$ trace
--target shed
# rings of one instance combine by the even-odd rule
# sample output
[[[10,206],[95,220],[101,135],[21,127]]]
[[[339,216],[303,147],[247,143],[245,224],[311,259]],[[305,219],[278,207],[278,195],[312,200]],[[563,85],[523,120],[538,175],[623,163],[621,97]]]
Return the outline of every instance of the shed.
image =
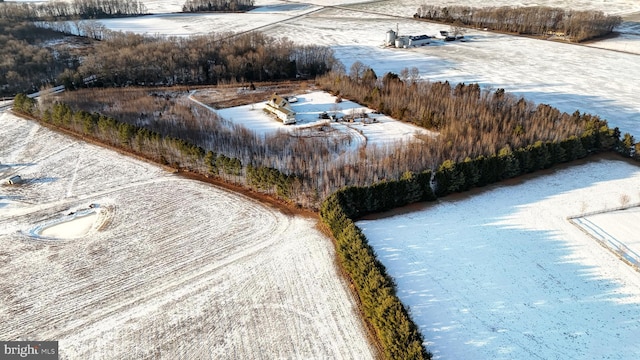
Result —
[[[13,185],[22,183],[23,180],[22,179],[20,175],[15,175],[11,177],[10,177],[7,182],[8,184]]]
[[[430,42],[431,37],[427,35],[419,35],[415,36],[410,36],[408,45],[413,47],[414,46],[423,46],[429,44]]]

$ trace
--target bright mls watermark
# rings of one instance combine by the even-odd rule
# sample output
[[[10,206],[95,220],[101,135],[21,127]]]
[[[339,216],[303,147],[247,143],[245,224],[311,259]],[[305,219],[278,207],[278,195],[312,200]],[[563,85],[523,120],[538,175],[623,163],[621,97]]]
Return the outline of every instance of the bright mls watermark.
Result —
[[[0,360],[20,360],[24,359],[35,360],[58,360],[58,341],[0,341]]]

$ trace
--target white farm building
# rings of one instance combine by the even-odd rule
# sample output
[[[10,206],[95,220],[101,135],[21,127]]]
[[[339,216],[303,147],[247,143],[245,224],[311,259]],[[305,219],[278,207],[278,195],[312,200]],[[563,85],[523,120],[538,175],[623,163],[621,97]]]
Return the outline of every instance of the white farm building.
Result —
[[[296,124],[296,114],[291,107],[287,99],[276,94],[273,94],[267,102],[265,106],[265,110],[275,115],[285,124]]]

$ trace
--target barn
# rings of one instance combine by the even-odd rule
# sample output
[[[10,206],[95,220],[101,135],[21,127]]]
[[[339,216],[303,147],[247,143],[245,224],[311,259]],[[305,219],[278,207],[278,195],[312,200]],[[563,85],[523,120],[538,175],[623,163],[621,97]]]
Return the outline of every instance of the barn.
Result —
[[[431,37],[427,35],[418,35],[416,36],[409,36],[409,46],[412,47],[422,46],[426,45],[430,43]]]
[[[296,124],[296,114],[291,107],[287,99],[274,93],[271,97],[267,102],[265,106],[265,110],[275,115],[285,124]]]

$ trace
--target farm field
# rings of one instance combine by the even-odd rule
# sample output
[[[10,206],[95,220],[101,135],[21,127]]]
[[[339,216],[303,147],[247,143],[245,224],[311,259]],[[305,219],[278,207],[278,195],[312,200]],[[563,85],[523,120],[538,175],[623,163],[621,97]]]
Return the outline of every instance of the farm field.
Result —
[[[597,241],[599,241],[603,246],[619,256],[640,271],[640,239],[637,238],[638,223],[640,223],[640,207],[635,207],[627,208],[629,205],[623,205],[621,210],[598,212],[576,217],[572,219],[573,223],[580,227]],[[630,201],[623,196],[621,202]]]
[[[59,339],[62,359],[117,358],[155,359],[160,358],[221,358],[244,359],[269,358],[374,358],[374,354],[346,283],[338,275],[335,267],[333,244],[315,228],[315,219],[287,215],[249,199],[200,182],[188,180],[141,161],[58,134],[4,112],[0,116],[0,172],[2,179],[20,173],[23,185],[0,185],[0,334],[0,339]]]
[[[436,359],[637,359],[640,355],[637,337],[640,332],[640,273],[596,241],[598,234],[574,225],[566,218],[637,203],[640,195],[640,167],[622,161],[603,160],[554,171],[550,174],[509,185],[494,186],[469,196],[445,198],[434,204],[425,204],[423,209],[394,216],[358,221],[378,256],[397,283],[400,298],[409,308]],[[586,216],[612,239],[625,245],[629,253],[640,251],[640,245],[634,235],[638,233],[637,207],[626,210]]]
[[[118,341],[144,357],[186,357],[192,353],[241,358],[280,357],[323,357],[364,358],[372,356],[343,284],[332,275],[317,280],[318,271],[332,273],[333,250],[307,220],[288,218],[235,195],[210,195],[207,185],[195,185],[138,161],[116,176],[92,180],[85,157],[76,155],[59,163],[47,163],[87,145],[70,145],[67,150],[48,140],[33,147],[57,147],[60,155],[32,150],[18,164],[33,191],[0,194],[0,242],[12,245],[0,251],[0,285],[12,289],[0,299],[0,322],[18,313],[18,321],[30,323],[25,336],[45,335],[60,339],[72,358],[85,356],[87,349],[102,346],[116,357],[122,354]],[[430,349],[438,359],[592,359],[636,359],[640,357],[640,274],[614,253],[623,248],[630,255],[639,254],[637,207],[621,211],[600,211],[620,207],[626,194],[632,206],[640,202],[640,169],[623,161],[608,160],[567,168],[535,179],[499,185],[460,197],[450,197],[403,215],[359,222],[379,257],[398,284],[400,298],[409,307]],[[139,33],[188,36],[217,31],[248,31],[253,29],[298,42],[331,46],[347,69],[358,60],[382,74],[416,66],[423,80],[476,83],[487,89],[504,88],[507,92],[572,113],[576,110],[597,115],[640,139],[640,105],[637,94],[640,72],[639,2],[628,0],[587,0],[541,1],[536,4],[578,9],[597,9],[625,17],[620,36],[580,46],[470,30],[465,33],[466,42],[436,42],[417,49],[393,49],[382,46],[386,30],[398,28],[404,34],[434,34],[449,27],[394,16],[411,16],[420,3],[409,0],[372,2],[332,1],[289,2],[258,0],[260,8],[249,14],[161,14],[139,18],[101,20],[108,28]],[[38,225],[53,225],[52,216],[85,210],[93,203],[96,225],[79,239],[20,241]],[[40,136],[40,130],[17,128],[1,138],[16,141]],[[167,199],[180,183],[188,198],[207,199],[196,206]],[[180,2],[145,1],[152,12],[179,11]],[[440,4],[483,6],[518,5],[505,0],[487,2],[455,0]],[[59,316],[36,318],[25,314],[61,303]],[[251,121],[244,108],[227,110],[222,116],[239,122]],[[144,256],[184,258],[164,269]],[[265,227],[278,234],[293,233],[266,244],[258,235]],[[51,297],[39,291],[52,279],[65,279]],[[94,171],[103,175],[128,159],[119,157]],[[189,224],[190,243],[172,228]],[[16,322],[10,323],[5,337],[21,336]],[[313,289],[302,286],[299,277],[322,284]],[[256,131],[273,132],[272,123],[262,128],[255,123],[248,126]],[[313,314],[325,314],[335,320],[317,323]],[[250,230],[224,230],[230,222]],[[578,227],[566,218],[576,216],[584,223]],[[33,279],[34,283],[20,288],[23,278]],[[595,240],[606,232],[605,244],[607,248]],[[343,5],[348,7],[322,9],[322,5]],[[71,251],[66,243],[83,244]],[[217,258],[219,267],[204,261]],[[315,261],[326,258],[327,268]],[[339,294],[327,296],[327,288]],[[230,216],[226,204],[233,204]]]

